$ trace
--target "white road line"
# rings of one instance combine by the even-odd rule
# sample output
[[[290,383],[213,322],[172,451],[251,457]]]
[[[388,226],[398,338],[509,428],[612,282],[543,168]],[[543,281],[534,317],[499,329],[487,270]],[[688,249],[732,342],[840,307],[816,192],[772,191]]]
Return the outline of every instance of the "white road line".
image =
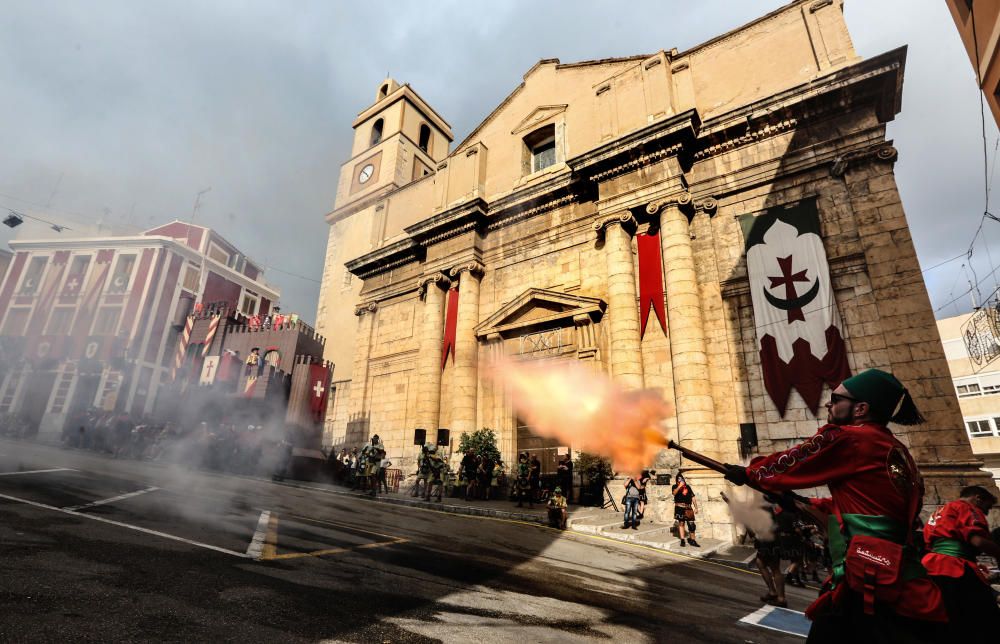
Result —
[[[160,489],[160,488],[153,486],[144,489],[96,501],[90,503],[73,506],[67,506],[61,509],[75,511],[111,503],[140,495]]]
[[[52,472],[69,471],[77,471],[72,468],[53,468],[51,469],[29,470],[24,471],[4,472],[0,472],[0,476],[9,476],[25,474],[48,473]]]
[[[270,518],[270,512],[265,510],[261,512],[258,522],[256,530],[246,551],[245,556],[258,560],[261,558]]]
[[[764,605],[759,609],[737,621],[792,635],[799,637],[806,638],[806,635],[796,631],[786,629],[763,623],[761,623],[767,616],[776,611],[780,611],[784,613],[790,613],[804,616],[804,613],[785,608],[780,608],[770,605]]]
[[[154,530],[104,518],[90,514],[78,512],[3,494],[0,494],[0,498],[87,519],[121,527],[207,549],[241,558],[247,558],[246,554],[239,552],[161,532]]]

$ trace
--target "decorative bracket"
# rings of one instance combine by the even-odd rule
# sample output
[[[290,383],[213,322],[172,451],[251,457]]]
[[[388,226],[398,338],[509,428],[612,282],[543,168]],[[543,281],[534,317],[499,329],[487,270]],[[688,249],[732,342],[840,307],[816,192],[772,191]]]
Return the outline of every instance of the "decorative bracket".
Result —
[[[355,308],[354,314],[359,317],[364,315],[367,313],[374,313],[378,308],[378,304],[374,301],[360,304]]]

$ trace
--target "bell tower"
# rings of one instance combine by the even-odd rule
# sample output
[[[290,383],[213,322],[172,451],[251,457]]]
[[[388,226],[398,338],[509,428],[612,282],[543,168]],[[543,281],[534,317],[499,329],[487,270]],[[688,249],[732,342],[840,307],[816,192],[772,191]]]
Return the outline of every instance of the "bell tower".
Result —
[[[447,156],[453,137],[449,125],[408,85],[401,85],[392,78],[386,78],[377,86],[374,103],[360,113],[352,124],[355,133],[350,157],[342,166],[336,205],[337,209],[364,198],[400,187],[434,172],[438,162]]]
[[[335,423],[347,422],[339,416],[349,396],[354,364],[354,350],[359,327],[369,323],[375,314],[357,311],[363,282],[346,270],[345,263],[377,248],[387,236],[387,212],[391,211],[393,197],[410,184],[436,172],[437,166],[448,154],[453,137],[449,124],[439,115],[408,85],[387,77],[374,88],[374,102],[358,114],[353,123],[354,137],[348,158],[341,166],[334,207],[325,217],[330,227],[317,310],[317,330],[328,339],[324,357],[335,365],[326,430],[328,434]]]

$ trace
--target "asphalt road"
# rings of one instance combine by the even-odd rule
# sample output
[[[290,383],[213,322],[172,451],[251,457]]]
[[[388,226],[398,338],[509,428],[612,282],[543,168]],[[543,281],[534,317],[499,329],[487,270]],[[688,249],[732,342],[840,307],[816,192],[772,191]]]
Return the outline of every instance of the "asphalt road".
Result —
[[[794,642],[802,638],[738,621],[761,607],[762,582],[749,572],[583,535],[563,533],[537,526],[376,503],[333,492],[131,461],[25,443],[0,442],[0,640],[24,642],[89,641],[418,642],[552,642],[583,641],[660,642]],[[790,591],[791,607],[800,610],[811,600],[809,592]]]

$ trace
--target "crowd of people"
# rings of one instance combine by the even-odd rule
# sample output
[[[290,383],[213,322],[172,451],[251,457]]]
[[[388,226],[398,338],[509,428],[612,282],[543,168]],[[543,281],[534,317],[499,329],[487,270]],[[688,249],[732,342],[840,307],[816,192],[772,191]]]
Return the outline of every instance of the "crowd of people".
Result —
[[[238,426],[232,423],[221,423],[213,425],[203,422],[191,427],[183,427],[170,422],[160,423],[145,418],[135,421],[127,414],[91,409],[76,417],[63,429],[62,440],[64,447],[87,450],[108,454],[116,458],[182,463],[187,466],[241,474],[273,474],[275,458],[266,458],[283,451],[282,441],[269,436],[260,425]]]

